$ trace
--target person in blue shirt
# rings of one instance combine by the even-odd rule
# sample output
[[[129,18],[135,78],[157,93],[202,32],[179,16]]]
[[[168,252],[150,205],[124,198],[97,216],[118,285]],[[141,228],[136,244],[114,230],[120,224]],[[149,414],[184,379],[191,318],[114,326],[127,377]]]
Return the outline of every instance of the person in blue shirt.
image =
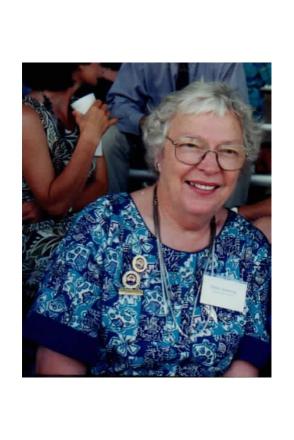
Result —
[[[177,89],[177,78],[179,74],[179,63],[124,63],[121,67],[115,80],[107,96],[107,103],[113,115],[118,118],[117,126],[122,132],[137,135],[141,135],[141,127],[142,119],[152,111],[161,101],[166,96]],[[248,92],[245,74],[242,63],[186,63],[187,74],[186,85],[197,80],[212,81],[222,81],[227,83],[238,92],[245,103],[248,103]]]
[[[230,87],[222,83],[196,82],[169,96],[146,118],[142,127],[144,141],[148,152],[147,160],[158,176],[156,183],[150,187],[131,193],[109,194],[90,204],[76,217],[68,233],[59,245],[51,261],[25,325],[24,336],[40,345],[37,355],[36,373],[41,375],[141,376],[148,377],[176,376],[203,377],[221,376],[234,377],[257,376],[269,357],[268,310],[270,282],[270,246],[265,236],[243,217],[223,207],[235,188],[242,168],[257,158],[260,135],[259,129],[252,119],[250,110]]]
[[[117,126],[110,129],[104,136],[102,141],[104,148],[109,180],[109,192],[128,191],[128,178],[130,162],[133,156],[144,168],[144,149],[141,139],[141,125],[145,118],[160,102],[165,96],[196,80],[213,81],[223,81],[236,90],[244,102],[248,104],[248,94],[246,78],[242,63],[123,63],[107,96],[107,103],[112,115],[118,118]],[[241,205],[246,203],[251,172],[250,168],[244,168],[239,184],[234,196],[229,202],[229,206]]]

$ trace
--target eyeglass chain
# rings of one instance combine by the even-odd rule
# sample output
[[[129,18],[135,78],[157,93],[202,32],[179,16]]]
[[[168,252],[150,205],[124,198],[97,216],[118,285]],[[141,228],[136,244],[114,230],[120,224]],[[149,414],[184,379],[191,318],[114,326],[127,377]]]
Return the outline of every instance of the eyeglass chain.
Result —
[[[169,282],[167,269],[164,260],[161,242],[160,225],[159,211],[158,207],[159,205],[157,195],[157,185],[155,185],[153,195],[153,217],[159,260],[162,290],[165,304],[165,312],[167,313],[169,308],[175,326],[183,337],[187,338],[191,337],[193,318],[200,293],[202,286],[202,280],[200,283],[196,293],[191,316],[188,335],[185,333],[177,322],[171,300],[171,294],[172,290]],[[214,262],[216,227],[216,218],[213,216],[210,223],[210,234],[209,253],[203,273],[203,275],[206,271],[210,260]],[[202,331],[206,328],[210,318],[209,314]],[[212,265],[212,274],[213,272],[213,263]]]

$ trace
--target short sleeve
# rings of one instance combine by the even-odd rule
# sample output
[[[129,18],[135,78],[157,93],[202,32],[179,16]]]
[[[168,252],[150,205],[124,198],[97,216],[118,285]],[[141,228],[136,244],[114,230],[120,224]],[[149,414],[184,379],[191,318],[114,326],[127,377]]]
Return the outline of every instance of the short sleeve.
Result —
[[[251,253],[252,251],[253,265],[250,274],[246,304],[246,318],[245,333],[239,344],[238,352],[236,354],[235,359],[246,361],[261,369],[269,360],[271,348],[270,343],[270,325],[271,281],[271,250],[269,244],[264,241],[257,246],[256,241],[252,246]]]
[[[67,235],[58,246],[50,262],[43,280],[40,286],[36,300],[29,314],[24,326],[24,337],[53,350],[81,361],[87,364],[94,364],[99,356],[99,334],[101,311],[101,275],[102,265],[98,263],[102,261],[103,247],[105,231],[95,210],[85,210],[74,222]]]

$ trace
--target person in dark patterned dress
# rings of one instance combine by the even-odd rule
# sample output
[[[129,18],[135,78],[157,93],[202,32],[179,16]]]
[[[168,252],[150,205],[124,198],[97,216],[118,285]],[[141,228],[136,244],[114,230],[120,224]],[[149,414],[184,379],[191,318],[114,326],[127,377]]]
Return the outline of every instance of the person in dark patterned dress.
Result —
[[[159,173],[156,184],[130,194],[122,193],[107,195],[92,203],[78,214],[65,238],[61,241],[47,270],[36,300],[29,313],[24,329],[24,336],[38,344],[36,375],[142,376],[147,377],[179,376],[184,377],[256,377],[270,355],[269,333],[270,244],[262,232],[240,215],[223,206],[234,190],[240,171],[247,161],[254,161],[257,157],[260,134],[258,127],[252,119],[250,109],[241,102],[233,90],[223,83],[196,82],[166,98],[145,120],[143,130],[149,164]]]
[[[86,83],[95,85],[101,74],[101,66],[96,63],[23,63],[23,80],[32,91],[23,98],[23,183],[22,190],[23,212],[23,278],[24,312],[37,288],[49,258],[59,241],[64,235],[74,212],[78,211],[90,202],[107,192],[107,174],[103,156],[95,158],[94,153],[102,135],[115,120],[108,118],[109,113],[105,104],[98,100],[85,115],[72,112],[70,106],[72,98],[81,85]]]

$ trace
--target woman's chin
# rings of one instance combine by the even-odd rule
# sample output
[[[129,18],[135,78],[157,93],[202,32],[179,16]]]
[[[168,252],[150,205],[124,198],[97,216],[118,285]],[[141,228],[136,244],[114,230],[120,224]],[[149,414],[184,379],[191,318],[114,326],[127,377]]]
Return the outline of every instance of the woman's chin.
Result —
[[[214,195],[207,196],[207,195],[202,196],[194,193],[192,197],[190,196],[182,198],[183,203],[185,212],[193,215],[206,215],[210,216],[217,212],[222,206],[223,206],[224,202],[222,198],[222,202],[219,197]]]

